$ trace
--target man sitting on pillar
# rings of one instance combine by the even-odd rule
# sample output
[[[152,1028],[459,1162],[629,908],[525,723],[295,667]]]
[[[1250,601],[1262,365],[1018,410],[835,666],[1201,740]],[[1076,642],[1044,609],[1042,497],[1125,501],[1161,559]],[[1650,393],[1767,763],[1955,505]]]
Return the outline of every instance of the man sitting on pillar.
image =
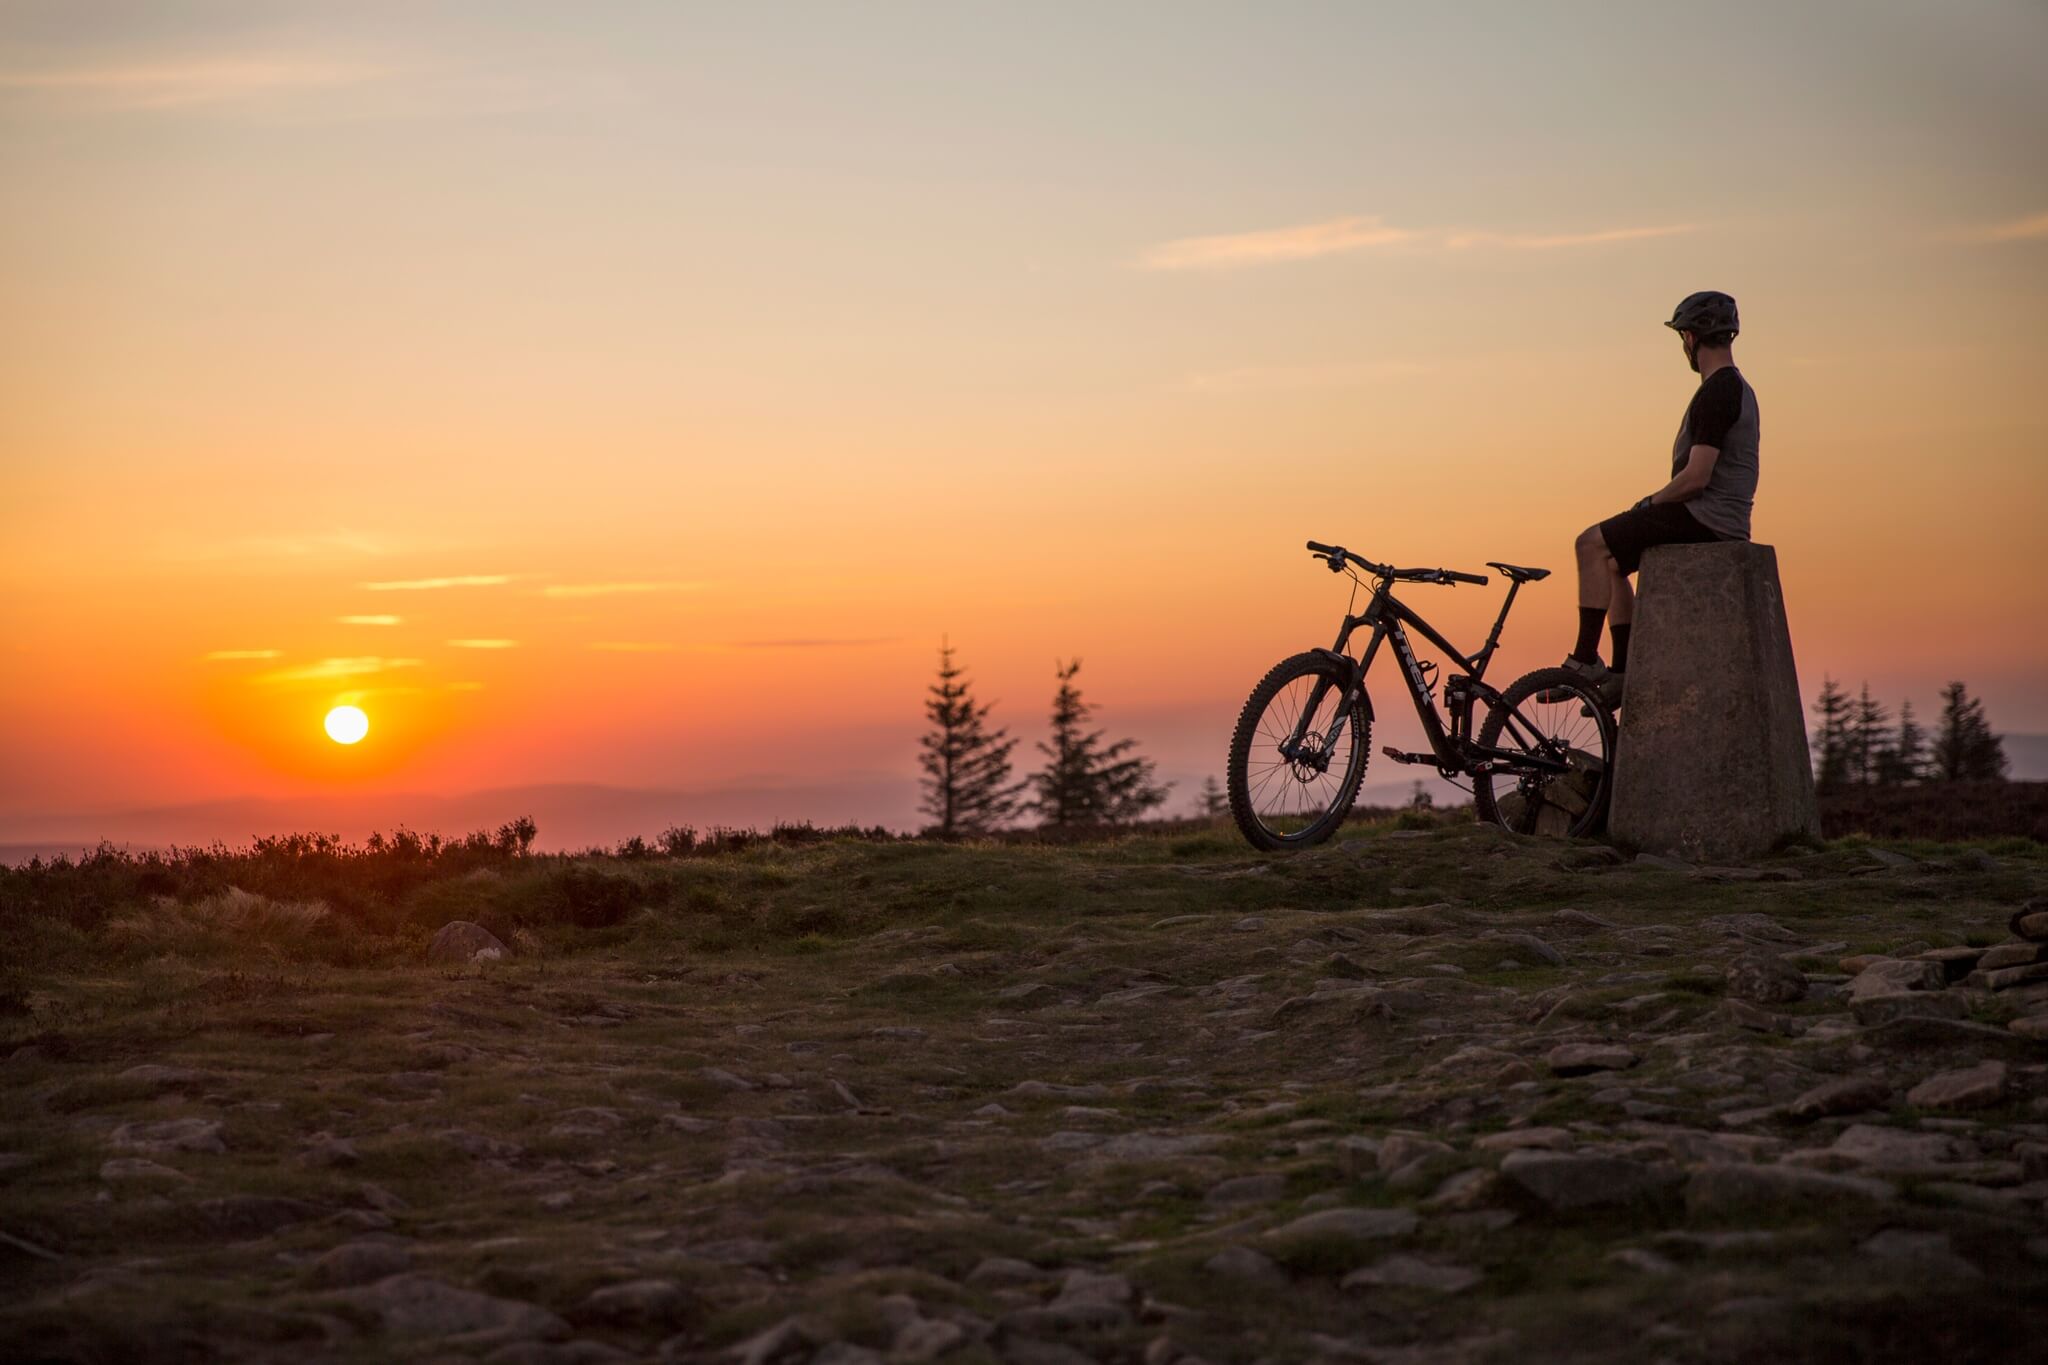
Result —
[[[1683,299],[1666,325],[1679,333],[1686,360],[1702,380],[1687,408],[1674,442],[1670,481],[1623,512],[1586,529],[1576,539],[1580,612],[1579,637],[1564,666],[1590,678],[1610,711],[1621,705],[1634,603],[1629,577],[1638,571],[1643,553],[1652,546],[1750,539],[1751,510],[1759,475],[1759,416],[1756,395],[1735,365],[1731,346],[1740,328],[1735,300],[1724,292],[1702,291]],[[1613,647],[1612,666],[1602,662],[1598,650],[1603,623],[1610,627]]]

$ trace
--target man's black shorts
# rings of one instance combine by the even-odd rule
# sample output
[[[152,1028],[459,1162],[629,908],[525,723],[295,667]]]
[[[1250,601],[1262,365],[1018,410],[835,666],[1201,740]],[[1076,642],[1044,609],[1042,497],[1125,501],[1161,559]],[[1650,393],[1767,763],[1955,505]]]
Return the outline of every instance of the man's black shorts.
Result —
[[[1716,542],[1722,538],[1695,519],[1682,503],[1664,503],[1626,511],[1602,521],[1598,528],[1622,574],[1634,574],[1639,568],[1643,552],[1658,545]]]

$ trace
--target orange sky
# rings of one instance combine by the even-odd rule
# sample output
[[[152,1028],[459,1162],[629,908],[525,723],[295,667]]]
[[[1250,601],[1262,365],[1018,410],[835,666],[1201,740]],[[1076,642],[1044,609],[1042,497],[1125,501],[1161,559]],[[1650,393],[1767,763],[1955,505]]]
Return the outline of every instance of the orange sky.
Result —
[[[1967,678],[2001,730],[2048,731],[2041,366],[2048,357],[2048,99],[2033,69],[2048,28],[2038,5],[1773,7],[1492,6],[1437,20],[1320,6],[1154,11],[673,7],[200,5],[18,8],[0,53],[0,561],[0,842],[23,815],[257,795],[445,791],[569,780],[661,788],[861,776],[912,788],[919,701],[942,632],[1019,732],[1038,737],[1055,658],[1078,654],[1105,724],[1140,737],[1185,790],[1220,764],[1235,705],[1273,659],[1331,636],[1344,594],[1298,547],[1313,536],[1386,558],[1474,569],[1490,557],[1567,568],[1572,533],[1658,486],[1692,378],[1659,319],[1690,289],[1735,292],[1766,432],[1756,537],[1777,545],[1808,695],[1827,671],[1933,710],[1942,681]],[[1501,676],[1562,654],[1574,603],[1562,577],[1523,597]],[[1475,643],[1499,593],[1462,588],[1417,600]],[[324,740],[320,715],[350,697],[372,715],[371,739],[350,750]],[[1720,72],[1711,108],[1669,87],[1684,70]]]

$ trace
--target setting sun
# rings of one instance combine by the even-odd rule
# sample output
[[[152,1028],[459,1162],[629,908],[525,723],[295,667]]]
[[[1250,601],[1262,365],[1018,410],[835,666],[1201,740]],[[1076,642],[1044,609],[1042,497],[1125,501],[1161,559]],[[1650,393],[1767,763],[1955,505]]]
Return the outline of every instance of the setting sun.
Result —
[[[324,723],[326,732],[331,739],[343,745],[353,745],[365,737],[369,727],[368,716],[360,708],[350,705],[336,706],[326,714]]]

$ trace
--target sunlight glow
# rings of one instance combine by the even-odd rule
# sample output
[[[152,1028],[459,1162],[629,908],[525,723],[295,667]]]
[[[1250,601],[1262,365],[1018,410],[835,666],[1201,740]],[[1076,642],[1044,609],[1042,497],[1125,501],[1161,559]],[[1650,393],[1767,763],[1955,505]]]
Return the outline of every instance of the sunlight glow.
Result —
[[[326,714],[324,723],[326,732],[331,739],[343,745],[352,745],[362,740],[368,732],[369,722],[366,713],[353,705],[336,706]]]

